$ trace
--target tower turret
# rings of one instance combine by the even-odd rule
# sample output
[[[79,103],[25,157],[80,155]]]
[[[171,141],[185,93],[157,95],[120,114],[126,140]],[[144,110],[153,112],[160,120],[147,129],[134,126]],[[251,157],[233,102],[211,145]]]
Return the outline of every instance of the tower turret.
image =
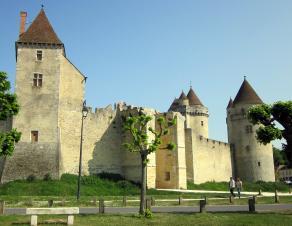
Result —
[[[252,106],[258,104],[262,104],[263,102],[252,87],[245,78],[234,100],[231,99],[227,107],[227,117],[228,139],[233,152],[234,168],[234,172],[235,176],[247,181],[275,181],[273,158],[272,145],[270,144],[264,145],[259,143],[256,138],[256,131],[258,127],[251,124],[247,118],[248,109]]]
[[[187,97],[184,92],[183,90],[179,98],[179,104],[182,106],[189,106],[189,101]]]
[[[170,107],[169,111],[179,112],[184,116],[186,117],[185,126],[185,128],[190,128],[194,130],[198,135],[208,138],[208,110],[202,103],[192,88],[191,86],[190,89],[187,95],[187,97],[184,92],[182,92],[179,98],[174,100],[174,101]]]

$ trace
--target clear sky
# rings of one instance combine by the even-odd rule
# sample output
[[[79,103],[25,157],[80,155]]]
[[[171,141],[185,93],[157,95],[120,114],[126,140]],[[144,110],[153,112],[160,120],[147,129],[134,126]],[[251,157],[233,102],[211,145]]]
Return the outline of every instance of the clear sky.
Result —
[[[72,0],[68,1],[54,0],[1,0],[0,70],[8,72],[10,80],[14,86],[15,68],[15,56],[14,43],[18,37],[20,16],[19,11],[28,11],[28,23],[35,18],[43,4],[46,13],[56,33],[65,45],[67,57],[88,77],[86,88],[86,102],[93,107],[103,107],[121,100],[133,105],[154,108],[160,111],[166,111],[175,97],[178,97],[182,89],[187,93],[191,80],[193,88],[205,106],[209,108],[210,115],[209,122],[210,138],[228,141],[225,121],[227,104],[230,96],[234,98],[243,80],[244,75],[265,102],[270,103],[280,100],[292,100],[292,0],[200,0]]]

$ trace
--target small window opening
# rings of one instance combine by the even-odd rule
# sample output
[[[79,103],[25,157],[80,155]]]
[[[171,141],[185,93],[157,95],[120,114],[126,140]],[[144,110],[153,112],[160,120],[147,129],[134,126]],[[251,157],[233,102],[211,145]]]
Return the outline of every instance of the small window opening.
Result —
[[[201,121],[201,126],[204,126],[204,121]]]
[[[247,125],[245,129],[246,131],[246,133],[252,133],[253,131],[252,130],[252,126],[251,125]]]
[[[170,172],[166,172],[165,175],[165,181],[170,181]]]
[[[36,87],[42,87],[42,81],[43,75],[38,73],[35,73],[33,79],[33,86]]]
[[[38,61],[42,61],[43,55],[42,56],[42,51],[41,50],[37,50],[37,59]]]
[[[38,131],[31,131],[31,142],[34,143],[38,142]]]
[[[261,166],[261,162],[258,162],[258,166],[260,167]]]

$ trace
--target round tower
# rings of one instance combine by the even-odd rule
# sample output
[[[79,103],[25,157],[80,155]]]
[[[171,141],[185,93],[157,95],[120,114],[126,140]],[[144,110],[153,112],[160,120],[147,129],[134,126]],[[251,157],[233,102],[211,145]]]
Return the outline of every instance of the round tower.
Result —
[[[270,144],[264,145],[258,142],[256,138],[256,131],[259,127],[256,125],[252,125],[247,118],[248,109],[253,105],[262,104],[263,102],[245,78],[244,80],[234,100],[235,101],[230,100],[227,109],[227,118],[228,138],[233,154],[233,168],[235,177],[239,177],[243,180],[248,181],[275,181],[272,145]]]
[[[185,128],[189,128],[193,129],[194,132],[203,137],[208,138],[208,119],[209,115],[208,112],[208,108],[205,107],[197,96],[191,86],[190,89],[187,95],[187,97],[183,91],[182,92],[179,98],[175,99],[169,109],[169,111],[180,112],[186,119],[185,124]]]
[[[191,86],[190,89],[187,95],[187,97],[189,101],[189,106],[186,107],[186,128],[190,128],[194,130],[199,136],[204,136],[202,137],[208,138],[208,119],[209,115],[208,112],[208,108],[204,106],[192,88]]]

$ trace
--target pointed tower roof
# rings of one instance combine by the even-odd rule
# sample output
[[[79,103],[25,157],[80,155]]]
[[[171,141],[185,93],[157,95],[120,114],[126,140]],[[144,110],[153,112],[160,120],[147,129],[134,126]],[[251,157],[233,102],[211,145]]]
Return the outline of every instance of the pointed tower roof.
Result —
[[[175,98],[171,105],[172,106],[170,106],[168,111],[170,111],[174,109],[174,108],[178,106],[178,100],[179,99]]]
[[[228,103],[227,108],[227,109],[232,107],[233,105],[233,101],[231,97]]]
[[[233,102],[233,105],[238,104],[262,104],[263,102],[252,87],[246,79],[245,77],[244,80]]]
[[[20,35],[18,42],[42,43],[57,44],[63,44],[58,37],[54,31],[43,9],[41,9],[41,10],[37,16],[29,27],[24,33]]]
[[[187,97],[184,92],[183,90],[179,98],[181,100],[187,98]]]
[[[191,86],[190,89],[187,95],[187,97],[189,100],[189,105],[191,106],[195,105],[199,105],[203,106],[203,105],[200,100],[195,93],[192,88]]]

